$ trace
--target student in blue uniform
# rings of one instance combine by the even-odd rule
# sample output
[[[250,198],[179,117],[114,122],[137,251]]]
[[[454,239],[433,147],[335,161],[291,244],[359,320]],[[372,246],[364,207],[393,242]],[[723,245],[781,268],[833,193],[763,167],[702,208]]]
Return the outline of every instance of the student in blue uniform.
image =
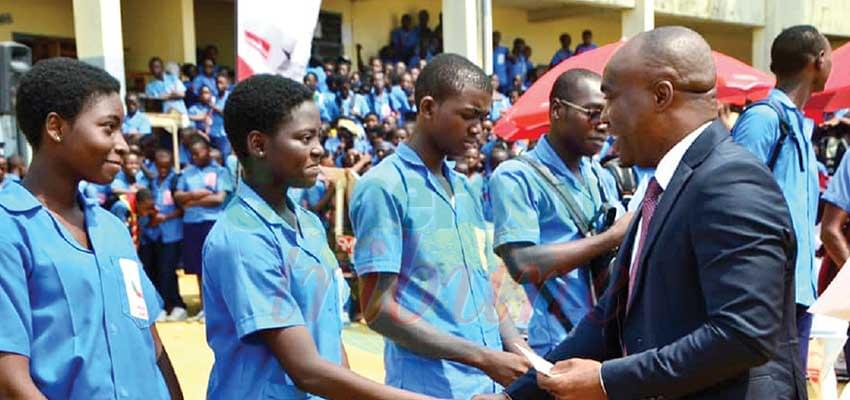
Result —
[[[224,126],[223,111],[231,91],[230,78],[226,73],[219,73],[215,80],[219,95],[210,106],[212,115],[212,121],[209,134],[212,146],[217,148],[221,153],[224,160],[230,155],[232,150],[224,130]]]
[[[201,96],[201,88],[205,86],[209,88],[213,97],[218,97],[219,93],[215,83],[216,77],[216,70],[215,61],[209,58],[205,58],[200,65],[201,67],[196,76],[192,80],[192,92],[199,97]]]
[[[612,227],[605,226],[607,207],[613,207],[622,216],[623,210],[614,177],[591,157],[602,147],[607,135],[607,126],[600,118],[606,100],[601,90],[601,76],[584,69],[572,69],[560,75],[552,86],[549,105],[550,132],[541,138],[534,149],[519,158],[503,162],[494,172],[489,182],[489,191],[495,227],[494,249],[505,262],[513,279],[522,284],[533,310],[529,324],[528,343],[541,357],[556,347],[595,304],[595,295],[590,266],[591,260],[615,249],[623,239],[631,217],[623,218]],[[570,199],[576,207],[576,216],[572,213],[568,203]],[[597,234],[584,235],[583,226]],[[599,281],[597,288],[604,289],[604,284]]]
[[[179,77],[169,74],[164,71],[162,60],[158,57],[153,57],[149,62],[149,68],[153,77],[147,84],[145,88],[145,95],[151,99],[158,99],[163,101],[161,112],[168,113],[173,111],[184,115],[188,114],[184,100],[186,90]]]
[[[559,38],[559,40],[561,47],[553,56],[550,62],[549,68],[551,68],[557,65],[564,60],[572,56],[572,51],[570,50],[571,40],[571,36],[567,33],[562,33]]]
[[[159,319],[171,321],[181,321],[187,318],[186,305],[180,295],[176,273],[177,267],[180,261],[183,232],[183,210],[179,208],[175,202],[174,194],[177,184],[178,177],[173,170],[173,158],[170,151],[165,149],[157,149],[155,155],[155,160],[157,176],[149,182],[149,187],[153,197],[156,209],[154,214],[146,224],[139,223],[143,227],[141,245],[139,251],[140,257],[154,284],[164,301],[164,310]],[[146,231],[153,234],[145,235]]]
[[[178,181],[176,190],[173,194],[174,199],[184,211],[183,220],[183,244],[182,257],[185,273],[197,275],[199,288],[202,292],[202,265],[201,252],[203,244],[210,230],[221,214],[226,195],[225,186],[226,170],[211,160],[210,153],[210,144],[203,137],[195,136],[190,147],[192,164],[183,171]],[[206,315],[202,309],[194,318],[202,321]]]
[[[139,98],[137,94],[133,93],[129,93],[125,100],[127,112],[123,123],[122,124],[122,132],[130,138],[133,142],[137,142],[141,136],[147,135],[151,134],[151,126],[150,121],[144,112],[140,111],[139,106]]]
[[[314,184],[320,172],[319,161],[323,151],[319,141],[320,117],[310,91],[301,84],[279,76],[262,74],[250,77],[236,86],[225,111],[226,130],[237,155],[244,166],[244,179],[236,195],[210,233],[204,246],[204,298],[208,312],[207,338],[216,360],[210,375],[207,394],[210,399],[427,399],[422,396],[377,384],[350,371],[341,339],[341,303],[348,294],[337,291],[341,275],[334,255],[328,246],[324,228],[317,217],[293,202],[286,192],[292,188],[305,188]]]
[[[476,146],[480,121],[487,116],[491,97],[490,80],[480,68],[458,55],[444,54],[436,57],[422,71],[416,83],[416,101],[419,110],[415,132],[391,155],[363,176],[354,189],[350,214],[357,241],[354,262],[360,281],[362,309],[370,327],[386,337],[384,358],[387,384],[440,398],[468,398],[477,393],[493,393],[525,371],[528,365],[515,346],[524,344],[507,315],[497,312],[496,300],[488,278],[485,225],[480,202],[466,179],[453,171],[446,161],[446,156],[461,157],[467,147]]]
[[[382,120],[393,113],[389,95],[386,89],[386,85],[385,78],[383,73],[378,73],[373,75],[371,83],[372,85],[372,91],[368,96],[368,102],[371,112],[375,114],[379,117],[379,121],[384,121]]]
[[[209,140],[211,130],[213,123],[213,107],[215,104],[215,98],[210,87],[206,86],[202,86],[199,90],[198,98],[198,102],[193,105],[189,108],[188,115],[193,124],[193,127],[203,136]]]
[[[78,185],[82,179],[107,185],[120,170],[121,156],[129,150],[120,129],[124,113],[117,81],[102,70],[68,58],[54,58],[39,62],[22,78],[17,92],[16,115],[20,127],[34,151],[31,168],[22,183],[12,183],[0,193],[0,287],[0,391],[3,398],[124,399],[147,399],[182,398],[170,361],[158,337],[153,319],[159,312],[160,302],[152,285],[143,272],[126,229],[113,215],[79,196]]]
[[[412,117],[416,110],[415,103],[411,97],[414,91],[414,82],[410,73],[405,72],[405,73],[401,75],[395,85],[391,87],[390,96],[391,109],[398,114],[399,120],[403,123],[406,118]]]
[[[140,188],[147,187],[147,179],[141,169],[140,154],[129,152],[122,156],[122,168],[110,185],[110,190],[114,195],[119,196],[130,193],[134,193]]]
[[[509,98],[497,90],[500,84],[500,77],[496,74],[491,74],[491,84],[494,88],[492,96],[490,114],[488,115],[488,119],[494,122],[498,120],[504,112],[511,108],[511,102]]]
[[[500,85],[495,88],[504,94],[507,94],[507,90],[510,84],[509,65],[509,50],[506,46],[501,46],[501,33],[498,31],[494,31],[492,35],[493,47],[493,74],[497,75],[499,80]]]
[[[813,121],[805,117],[802,110],[812,93],[823,90],[831,69],[831,49],[829,41],[814,26],[800,25],[785,29],[774,39],[771,49],[771,70],[777,77],[776,87],[770,92],[766,100],[750,106],[740,116],[732,130],[732,138],[750,151],[771,170],[784,195],[789,208],[796,238],[797,251],[795,275],[796,291],[798,339],[802,364],[806,365],[812,316],[807,310],[814,303],[816,296],[817,271],[815,267],[815,228],[819,197],[819,188],[817,164],[811,137],[814,126]],[[781,121],[786,124],[786,139],[780,143]]]

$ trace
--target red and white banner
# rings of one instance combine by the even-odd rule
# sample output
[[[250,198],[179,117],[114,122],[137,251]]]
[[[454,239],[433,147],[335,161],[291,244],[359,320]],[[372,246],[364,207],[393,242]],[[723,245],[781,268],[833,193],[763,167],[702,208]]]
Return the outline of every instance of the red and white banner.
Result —
[[[237,0],[237,79],[242,80],[254,74],[265,73],[278,74],[300,82],[301,81],[311,53],[311,47],[314,31],[318,18],[321,0]]]

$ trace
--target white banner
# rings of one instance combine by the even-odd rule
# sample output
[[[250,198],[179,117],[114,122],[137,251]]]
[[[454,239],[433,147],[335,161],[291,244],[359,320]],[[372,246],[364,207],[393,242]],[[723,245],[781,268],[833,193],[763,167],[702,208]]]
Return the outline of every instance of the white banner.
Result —
[[[237,80],[242,80],[254,74],[265,73],[278,74],[300,82],[310,57],[312,40],[318,17],[321,0],[237,0]]]

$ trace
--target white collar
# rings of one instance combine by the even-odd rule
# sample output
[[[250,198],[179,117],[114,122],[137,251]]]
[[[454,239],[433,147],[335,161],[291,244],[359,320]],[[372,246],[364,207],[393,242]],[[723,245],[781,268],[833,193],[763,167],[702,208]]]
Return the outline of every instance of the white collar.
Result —
[[[661,159],[658,164],[654,175],[662,190],[666,190],[679,164],[687,151],[699,136],[713,121],[709,121],[697,128],[682,139],[667,152]]]

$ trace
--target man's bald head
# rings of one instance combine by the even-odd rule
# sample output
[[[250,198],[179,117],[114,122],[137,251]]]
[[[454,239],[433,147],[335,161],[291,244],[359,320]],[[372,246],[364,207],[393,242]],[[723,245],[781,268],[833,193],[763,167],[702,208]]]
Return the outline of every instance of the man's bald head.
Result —
[[[679,26],[657,28],[651,31],[640,33],[622,47],[613,58],[611,64],[615,64],[615,60],[642,71],[640,75],[645,79],[651,81],[662,79],[670,80],[676,90],[695,93],[706,93],[715,87],[716,79],[716,72],[710,46],[700,34],[687,28]]]
[[[710,47],[698,33],[683,27],[664,27],[639,34],[623,45],[611,59],[605,69],[602,89],[608,99],[603,118],[608,124],[610,133],[619,137],[618,144],[623,165],[637,164],[646,167],[655,166],[662,156],[683,137],[705,122],[717,117],[715,97],[716,72]]]

